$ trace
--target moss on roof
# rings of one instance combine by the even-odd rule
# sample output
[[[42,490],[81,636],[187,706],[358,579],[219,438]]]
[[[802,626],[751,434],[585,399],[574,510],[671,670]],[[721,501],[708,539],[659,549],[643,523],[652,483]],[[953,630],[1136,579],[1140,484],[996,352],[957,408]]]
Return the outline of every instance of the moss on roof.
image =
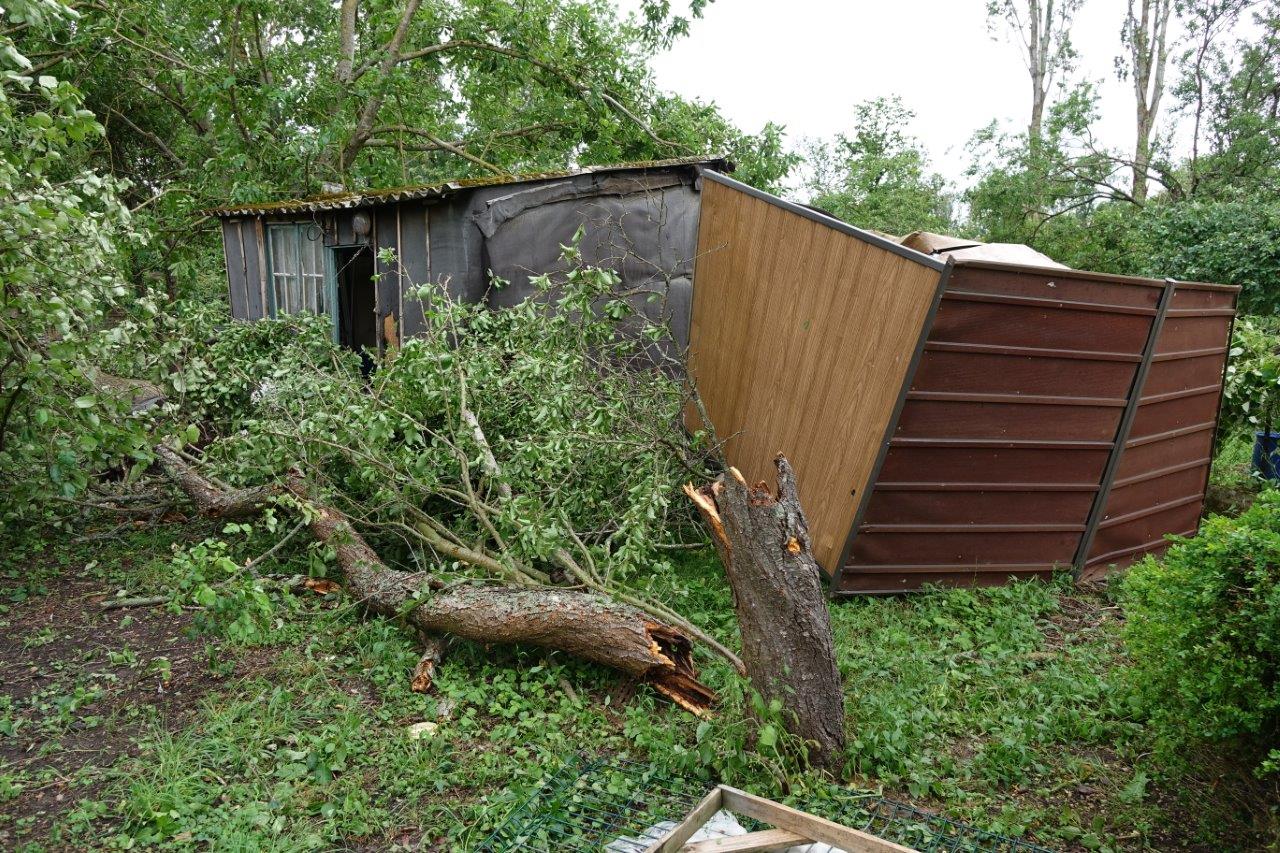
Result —
[[[466,189],[571,177],[587,174],[667,168],[694,165],[705,165],[719,170],[732,171],[732,164],[723,158],[707,157],[688,157],[610,165],[589,166],[574,170],[548,171],[458,179],[444,182],[331,193],[257,203],[235,204],[203,210],[203,214],[224,217],[276,213],[310,212],[361,207],[384,203],[445,196]]]

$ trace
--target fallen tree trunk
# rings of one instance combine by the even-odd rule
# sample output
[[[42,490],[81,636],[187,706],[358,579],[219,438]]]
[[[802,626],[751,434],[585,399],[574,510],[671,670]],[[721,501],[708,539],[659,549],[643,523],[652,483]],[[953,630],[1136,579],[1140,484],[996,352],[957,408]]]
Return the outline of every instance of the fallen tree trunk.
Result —
[[[593,594],[552,588],[463,583],[423,594],[431,585],[420,576],[389,570],[341,512],[313,500],[300,476],[289,478],[288,490],[308,506],[309,526],[314,537],[333,548],[347,583],[347,592],[375,614],[401,618],[427,633],[446,633],[481,643],[526,643],[554,649],[625,672],[650,683],[655,689],[692,713],[703,714],[715,700],[715,694],[697,680],[689,638],[636,608]]]
[[[425,636],[448,634],[483,643],[526,643],[556,650],[615,669],[645,681],[677,704],[695,714],[704,715],[716,701],[715,693],[697,680],[690,637],[635,607],[596,594],[538,586],[522,586],[464,583],[445,586],[438,578],[400,572],[387,567],[342,512],[313,499],[301,475],[289,476],[286,488],[300,501],[312,536],[333,548],[346,580],[347,593],[373,614],[405,620]],[[204,513],[222,518],[242,517],[257,511],[277,490],[269,488],[224,491],[202,476],[171,448],[159,445],[155,450],[170,476]],[[439,653],[430,648],[414,677],[425,688],[429,685]]]
[[[164,444],[157,444],[154,449],[156,455],[167,475],[196,505],[202,514],[217,519],[243,518],[258,513],[279,490],[269,487],[260,487],[240,489],[221,489],[193,470],[176,450]]]
[[[734,604],[742,639],[742,655],[750,680],[766,701],[778,700],[790,718],[789,730],[809,743],[809,758],[815,766],[838,772],[844,748],[844,708],[828,610],[823,593],[819,568],[813,557],[807,525],[798,498],[794,472],[781,453],[776,458],[778,493],[775,497],[761,484],[752,489],[735,468],[704,488],[685,487],[711,531],[734,594]]]

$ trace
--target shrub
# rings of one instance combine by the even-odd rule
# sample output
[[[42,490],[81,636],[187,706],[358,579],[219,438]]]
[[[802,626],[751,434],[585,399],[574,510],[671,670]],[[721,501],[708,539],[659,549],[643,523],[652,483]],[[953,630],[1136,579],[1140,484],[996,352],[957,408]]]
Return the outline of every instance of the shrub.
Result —
[[[1246,432],[1255,429],[1275,429],[1280,426],[1280,325],[1275,317],[1241,316],[1235,324],[1226,374],[1221,424],[1223,431]]]
[[[1149,247],[1146,273],[1157,276],[1172,276],[1178,279],[1236,284],[1241,286],[1240,309],[1246,313],[1273,314],[1280,310],[1280,220],[1280,204],[1252,201],[1194,202],[1154,207],[1147,216],[1144,238]]]
[[[1161,561],[1150,557],[1133,568],[1121,582],[1121,598],[1127,613],[1125,638],[1133,660],[1132,685],[1165,751],[1199,741],[1235,744],[1250,755],[1260,773],[1280,771],[1280,750],[1270,748],[1280,730],[1280,491],[1267,491],[1239,518],[1212,516],[1197,537],[1178,540]]]

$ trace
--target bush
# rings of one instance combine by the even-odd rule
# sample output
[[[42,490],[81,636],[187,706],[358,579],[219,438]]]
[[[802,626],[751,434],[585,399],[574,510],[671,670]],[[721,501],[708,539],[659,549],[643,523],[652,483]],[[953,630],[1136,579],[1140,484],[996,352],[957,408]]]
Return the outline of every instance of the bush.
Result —
[[[1261,773],[1280,771],[1280,750],[1272,748],[1280,728],[1280,491],[1267,491],[1239,518],[1211,516],[1197,537],[1178,540],[1161,561],[1150,557],[1133,568],[1121,582],[1121,599],[1127,611],[1125,638],[1133,660],[1132,683],[1160,742],[1166,750],[1198,742],[1231,743],[1243,750]]]
[[[1183,280],[1236,284],[1241,286],[1240,309],[1246,313],[1273,314],[1280,309],[1280,204],[1261,202],[1194,202],[1154,207],[1148,215],[1144,238],[1149,245],[1147,273],[1159,277],[1170,276]]]
[[[1280,346],[1280,322],[1274,317],[1241,316],[1236,322],[1231,343],[1230,358],[1226,370],[1221,428],[1230,433],[1245,433],[1257,429],[1280,429]]]

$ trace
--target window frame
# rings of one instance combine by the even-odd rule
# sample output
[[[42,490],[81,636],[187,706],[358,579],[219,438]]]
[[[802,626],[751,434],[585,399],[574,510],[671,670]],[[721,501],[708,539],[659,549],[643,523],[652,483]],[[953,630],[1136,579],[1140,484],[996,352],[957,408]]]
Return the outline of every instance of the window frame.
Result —
[[[292,314],[304,311],[329,318],[335,340],[337,335],[336,308],[336,291],[330,247],[324,243],[323,228],[313,220],[265,222],[265,254],[267,263],[268,293],[268,316],[274,319],[280,316],[280,296],[277,290],[277,275],[298,278],[298,291],[303,301],[302,307],[286,313]],[[277,272],[275,244],[277,233],[292,233],[293,262],[296,272]],[[319,244],[320,260],[318,271],[307,273],[303,264],[303,240]],[[306,307],[308,280],[315,281],[317,300],[316,310]],[[314,241],[309,240],[308,231],[314,227],[320,231],[320,236]]]

